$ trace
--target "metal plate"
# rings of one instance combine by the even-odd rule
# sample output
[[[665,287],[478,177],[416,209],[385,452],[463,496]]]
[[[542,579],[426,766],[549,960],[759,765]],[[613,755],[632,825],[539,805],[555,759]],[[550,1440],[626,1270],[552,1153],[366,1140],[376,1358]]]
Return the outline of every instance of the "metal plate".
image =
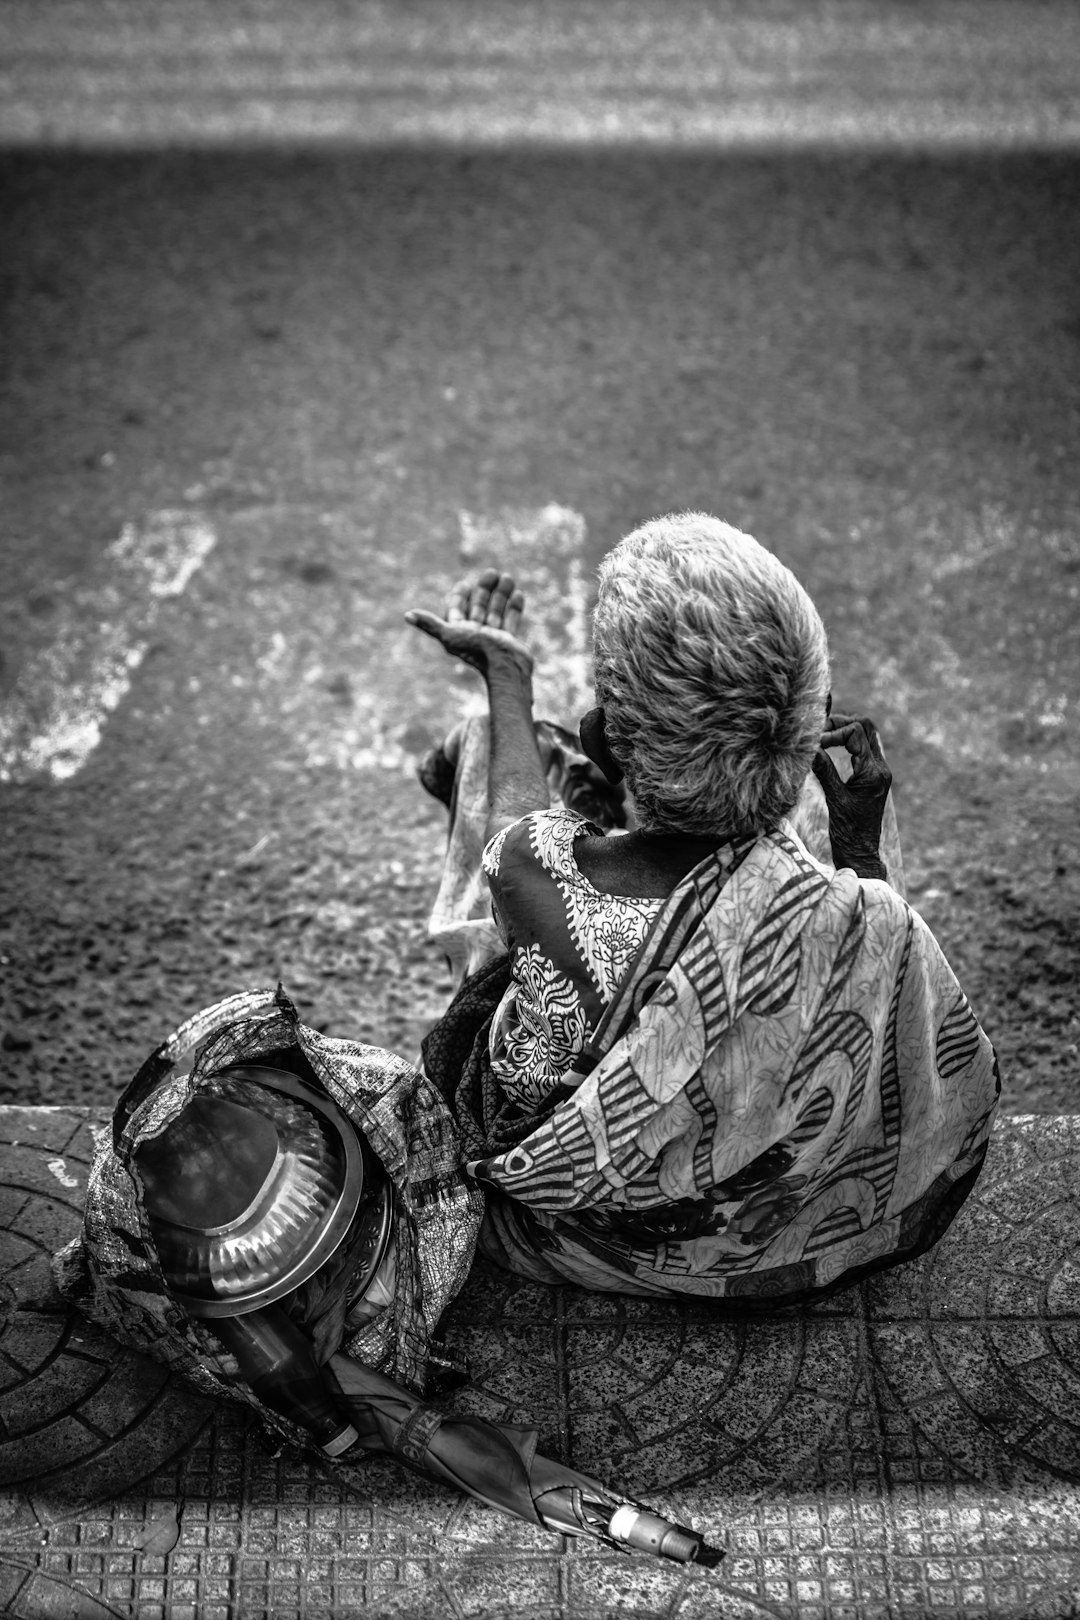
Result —
[[[306,1282],[336,1252],[354,1217],[364,1190],[365,1165],[358,1134],[350,1121],[331,1100],[286,1071],[247,1065],[222,1070],[221,1079],[248,1082],[297,1100],[330,1124],[342,1145],[345,1161],[342,1183],[316,1242],[268,1283],[237,1296],[216,1300],[172,1289],[173,1294],[193,1316],[210,1319],[246,1314],[277,1300]]]

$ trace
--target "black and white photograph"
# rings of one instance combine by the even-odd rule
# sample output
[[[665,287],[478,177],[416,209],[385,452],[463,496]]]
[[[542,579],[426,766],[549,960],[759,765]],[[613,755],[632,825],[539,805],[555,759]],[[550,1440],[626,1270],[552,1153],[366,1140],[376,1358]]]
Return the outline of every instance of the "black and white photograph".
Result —
[[[0,1615],[25,1620],[1071,1620],[1080,1616],[1080,9],[1073,0],[0,0]]]

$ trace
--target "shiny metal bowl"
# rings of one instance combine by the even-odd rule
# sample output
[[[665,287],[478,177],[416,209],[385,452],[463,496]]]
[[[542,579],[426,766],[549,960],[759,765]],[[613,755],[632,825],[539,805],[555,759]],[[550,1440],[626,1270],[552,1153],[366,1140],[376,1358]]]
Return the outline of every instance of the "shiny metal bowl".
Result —
[[[287,1072],[251,1066],[227,1070],[214,1077],[213,1090],[197,1094],[161,1134],[142,1145],[134,1155],[158,1256],[169,1288],[194,1316],[211,1318],[248,1313],[276,1300],[308,1280],[336,1252],[356,1214],[365,1188],[364,1156],[354,1126],[334,1103]],[[389,1185],[376,1207],[389,1206]],[[385,1210],[380,1229],[389,1224]]]

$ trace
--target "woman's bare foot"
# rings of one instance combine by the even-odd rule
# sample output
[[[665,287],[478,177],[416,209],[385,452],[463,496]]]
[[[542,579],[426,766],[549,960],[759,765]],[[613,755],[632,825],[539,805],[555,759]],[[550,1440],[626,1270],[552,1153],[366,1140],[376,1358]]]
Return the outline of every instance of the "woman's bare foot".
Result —
[[[422,786],[430,795],[449,808],[452,804],[460,747],[461,735],[464,723],[459,721],[447,734],[441,743],[428,751],[421,759],[417,767],[417,776]]]

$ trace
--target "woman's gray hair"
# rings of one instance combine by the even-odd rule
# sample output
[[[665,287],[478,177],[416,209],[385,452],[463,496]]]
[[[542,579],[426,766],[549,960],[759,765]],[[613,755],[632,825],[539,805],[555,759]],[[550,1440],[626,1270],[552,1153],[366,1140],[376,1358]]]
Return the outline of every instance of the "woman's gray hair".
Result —
[[[596,700],[604,707],[607,744],[625,774],[643,829],[743,838],[772,830],[794,805],[819,743],[829,683],[827,638],[817,609],[789,569],[754,539],[708,514],[684,513],[655,519],[629,534],[602,560],[594,625]]]

